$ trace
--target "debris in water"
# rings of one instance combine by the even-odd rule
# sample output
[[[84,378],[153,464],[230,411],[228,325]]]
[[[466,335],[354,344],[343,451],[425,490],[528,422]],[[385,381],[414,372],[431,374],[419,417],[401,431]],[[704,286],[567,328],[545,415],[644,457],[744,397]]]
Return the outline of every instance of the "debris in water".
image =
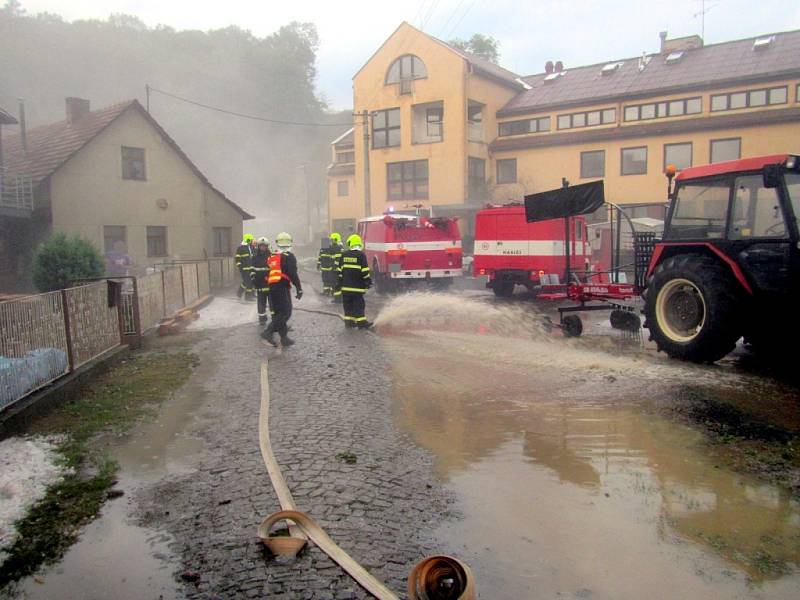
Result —
[[[181,579],[187,582],[196,582],[200,580],[201,576],[199,572],[191,570],[187,570],[180,574]]]

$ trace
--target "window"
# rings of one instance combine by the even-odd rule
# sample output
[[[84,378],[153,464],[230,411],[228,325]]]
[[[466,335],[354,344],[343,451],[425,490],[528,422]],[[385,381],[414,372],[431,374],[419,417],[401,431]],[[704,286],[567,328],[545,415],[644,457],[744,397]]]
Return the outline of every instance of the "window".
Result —
[[[341,181],[337,181],[337,196],[349,196],[349,183],[346,179]]]
[[[351,163],[355,162],[355,151],[349,151],[347,152],[337,152],[336,157],[336,163]]]
[[[212,233],[213,233],[214,251],[214,256],[230,256],[232,253],[231,243],[232,235],[230,227],[214,227]],[[149,248],[149,242],[148,244],[148,250]]]
[[[443,109],[442,107],[426,108],[426,116],[427,136],[431,137],[442,138],[442,131]]]
[[[404,55],[394,61],[389,68],[386,78],[386,84],[393,84],[415,79],[427,78],[427,72],[424,63],[417,56],[411,55]]]
[[[470,104],[468,107],[468,121],[475,123],[482,123],[482,114],[484,105],[480,104]]]
[[[719,180],[711,183],[695,184],[689,184],[679,188],[676,200],[674,211],[669,228],[669,235],[671,239],[692,239],[723,238],[725,230],[727,210],[730,190],[728,180]]]
[[[788,102],[788,89],[785,85],[781,87],[758,89],[736,92],[725,94],[711,95],[711,108],[712,112],[719,111],[741,109],[745,108],[784,104]]]
[[[623,148],[621,151],[621,175],[635,175],[647,173],[647,147],[635,147],[633,148]]]
[[[729,138],[731,139],[711,140],[710,145],[710,162],[713,163],[739,159],[741,154],[741,138]]]
[[[735,180],[734,196],[732,210],[730,239],[748,239],[752,237],[782,238],[787,236],[787,230],[778,196],[777,189],[764,187],[762,174],[739,177]]]
[[[517,180],[517,162],[515,158],[510,159],[498,159],[496,162],[496,180],[498,184],[515,183]]]
[[[580,178],[595,178],[604,177],[605,171],[605,150],[599,150],[597,151],[589,151],[580,153]]]
[[[129,180],[146,180],[145,159],[145,151],[141,148],[125,147],[123,146],[121,150],[122,154],[122,178]]]
[[[480,158],[468,157],[468,199],[475,201],[482,201],[486,199],[487,195],[485,165],[485,160]]]
[[[468,131],[468,141],[482,142],[484,140],[483,131],[483,113],[484,105],[470,101],[467,111]]]
[[[146,230],[147,242],[147,255],[150,257],[162,257],[167,255],[167,227],[163,226],[147,226]]]
[[[373,148],[380,148],[398,146],[400,145],[400,108],[385,110],[375,112],[372,118],[373,136]]]
[[[550,130],[551,124],[550,117],[541,117],[541,118],[521,120],[499,123],[499,136],[517,135],[531,133],[545,132]]]
[[[108,253],[110,252],[127,253],[126,226],[104,226],[104,252]]]
[[[607,124],[612,124],[616,122],[616,109],[611,108],[601,110],[584,112],[558,116],[558,129],[566,129],[577,128]]]
[[[410,199],[428,199],[428,160],[423,160],[387,163],[387,187],[389,200]]]
[[[670,102],[651,103],[639,105],[626,106],[624,110],[624,119],[626,122],[697,114],[702,111],[702,101],[700,97],[695,97],[668,101]]]
[[[667,165],[674,165],[676,169],[681,170],[692,165],[692,142],[686,143],[664,144],[664,162],[663,166],[665,171]]]
[[[800,174],[794,172],[790,172],[785,174],[785,181],[794,214],[794,218],[800,228]]]

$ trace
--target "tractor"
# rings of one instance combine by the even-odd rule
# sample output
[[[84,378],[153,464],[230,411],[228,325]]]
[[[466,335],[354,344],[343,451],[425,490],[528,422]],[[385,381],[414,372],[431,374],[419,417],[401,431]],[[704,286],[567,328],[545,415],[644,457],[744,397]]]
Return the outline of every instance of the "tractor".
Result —
[[[780,349],[778,338],[789,340],[800,322],[795,314],[800,298],[800,234],[798,224],[800,213],[800,155],[770,155],[686,168],[676,175],[674,167],[667,167],[670,203],[662,241],[655,244],[646,274],[643,293],[645,324],[659,350],[674,358],[703,363],[713,362],[728,354],[741,337],[756,351]]]

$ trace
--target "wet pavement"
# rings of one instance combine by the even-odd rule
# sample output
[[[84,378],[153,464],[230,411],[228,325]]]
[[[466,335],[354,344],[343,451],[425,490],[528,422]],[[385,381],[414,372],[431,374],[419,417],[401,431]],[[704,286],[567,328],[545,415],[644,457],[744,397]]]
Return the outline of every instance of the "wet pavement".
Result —
[[[758,400],[785,393],[782,387],[728,368],[690,366],[653,356],[638,341],[605,339],[606,348],[598,351],[597,339],[567,340],[515,330],[504,321],[511,315],[491,310],[473,322],[473,309],[460,301],[442,312],[463,315],[457,321],[433,318],[431,327],[416,319],[385,328],[383,341],[392,365],[396,419],[414,440],[436,456],[435,471],[458,500],[455,506],[462,518],[435,531],[442,544],[453,545],[475,571],[481,598],[789,598],[800,591],[800,504],[784,490],[730,470],[714,461],[697,430],[648,410],[654,403],[675,401],[687,384],[704,386],[708,394],[751,394]]]
[[[259,521],[278,508],[258,448],[258,370],[261,359],[270,358],[273,448],[300,509],[310,512],[340,545],[399,593],[413,564],[427,553],[450,553],[466,561],[475,573],[481,598],[790,598],[800,591],[800,504],[781,488],[731,470],[706,448],[701,432],[654,409],[693,394],[754,406],[765,414],[782,413],[785,426],[800,432],[795,389],[741,368],[735,358],[715,367],[689,366],[657,356],[645,341],[609,330],[601,318],[588,321],[586,337],[569,341],[541,326],[542,316],[525,303],[499,303],[482,291],[456,295],[409,295],[394,301],[368,296],[368,315],[373,318],[382,308],[376,333],[345,331],[337,318],[298,310],[292,320],[297,345],[279,354],[261,341],[246,309],[228,297],[215,300],[218,311],[230,314],[230,327],[217,313],[205,332],[189,334],[179,344],[200,355],[199,369],[153,423],[144,424],[123,439],[105,439],[121,467],[120,485],[127,495],[108,504],[63,561],[22,586],[26,598],[365,598],[365,592],[313,546],[293,562],[269,558],[254,535]],[[338,309],[308,291],[298,308],[328,311]],[[199,572],[198,583],[179,582],[185,569]],[[340,458],[344,452],[358,457],[354,465]]]

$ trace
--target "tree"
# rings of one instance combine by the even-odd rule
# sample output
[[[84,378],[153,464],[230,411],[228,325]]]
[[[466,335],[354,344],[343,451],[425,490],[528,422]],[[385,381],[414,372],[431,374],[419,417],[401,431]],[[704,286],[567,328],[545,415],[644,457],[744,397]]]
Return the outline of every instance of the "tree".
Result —
[[[499,60],[499,41],[491,36],[486,36],[476,32],[469,40],[454,39],[449,42],[451,45],[459,49],[473,54],[483,58],[493,63],[497,64]]]
[[[6,13],[7,15],[16,17],[23,16],[26,12],[19,1],[20,0],[7,0],[3,8],[2,7],[2,12]]]
[[[37,247],[33,260],[33,281],[39,292],[48,292],[69,287],[75,280],[101,277],[105,270],[104,260],[97,248],[89,241],[78,236],[68,237],[63,233],[57,233],[50,236]]]

